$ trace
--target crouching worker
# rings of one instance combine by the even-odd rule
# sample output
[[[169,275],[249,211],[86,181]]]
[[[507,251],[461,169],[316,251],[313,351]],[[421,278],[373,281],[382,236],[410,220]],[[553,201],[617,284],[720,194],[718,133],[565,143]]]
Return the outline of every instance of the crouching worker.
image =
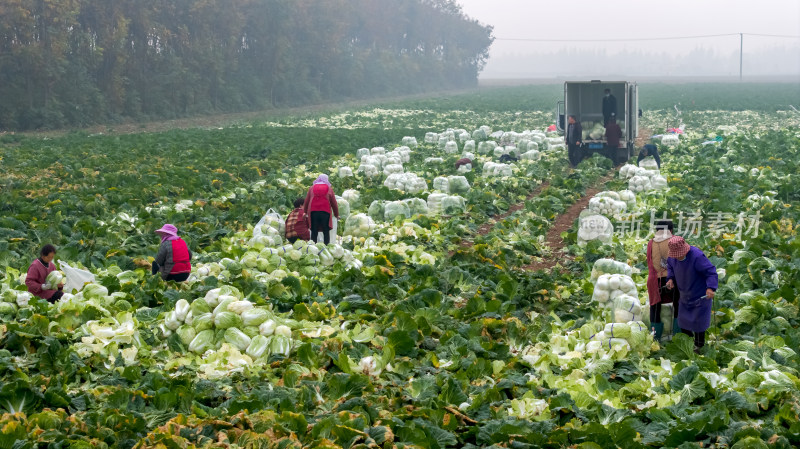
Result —
[[[288,216],[285,222],[285,237],[290,243],[294,243],[298,240],[310,240],[310,232],[303,207],[304,203],[304,198],[298,198],[293,202],[294,209]]]
[[[641,149],[637,158],[637,165],[643,159],[649,156],[652,156],[656,162],[659,169],[661,165],[661,161],[659,153],[656,145],[650,144],[645,144],[642,149]]]
[[[160,273],[162,279],[169,281],[183,282],[187,280],[191,272],[191,254],[185,241],[178,236],[177,228],[171,224],[165,224],[163,227],[155,232],[161,236],[161,241],[158,252],[152,266],[152,274]]]
[[[29,292],[35,296],[46,300],[51,303],[54,303],[62,297],[64,293],[63,290],[64,284],[60,283],[55,290],[50,286],[46,285],[47,276],[52,272],[56,270],[56,265],[52,262],[56,253],[56,249],[52,244],[47,244],[42,247],[40,251],[40,257],[33,261],[30,266],[27,273],[25,283]]]
[[[467,164],[472,165],[472,160],[468,158],[460,158],[455,164],[455,168],[458,169],[462,166],[467,165]]]

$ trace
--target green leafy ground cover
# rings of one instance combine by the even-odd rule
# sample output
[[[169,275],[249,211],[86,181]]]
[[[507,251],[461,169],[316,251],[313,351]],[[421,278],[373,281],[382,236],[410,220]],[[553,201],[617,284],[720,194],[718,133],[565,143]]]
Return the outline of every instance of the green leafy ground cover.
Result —
[[[698,356],[682,335],[660,346],[641,333],[622,342],[594,338],[613,318],[593,300],[592,263],[608,256],[631,265],[639,301],[644,301],[646,222],[641,236],[617,235],[610,241],[577,245],[577,225],[565,236],[573,259],[564,271],[526,272],[519,267],[553,254],[541,238],[552,221],[612,167],[606,159],[594,158],[568,170],[564,148],[541,143],[539,159],[514,163],[510,177],[484,177],[484,162],[497,161],[494,153],[477,153],[464,210],[444,219],[433,212],[385,221],[376,216],[366,235],[342,235],[341,243],[295,255],[295,248],[251,244],[252,226],[270,206],[283,213],[319,172],[330,172],[339,195],[349,188],[361,192],[350,213],[368,213],[372,202],[429,197],[436,175],[458,176],[453,164],[465,151],[460,140],[456,154],[424,139],[427,132],[443,133],[447,128],[506,130],[543,129],[552,119],[550,113],[516,109],[479,97],[466,97],[452,105],[374,109],[225,128],[123,136],[71,135],[51,140],[26,138],[2,147],[4,206],[2,217],[2,305],[0,309],[0,447],[561,447],[792,447],[800,442],[798,415],[798,332],[797,153],[800,149],[800,118],[789,110],[686,112],[687,133],[676,147],[661,146],[668,189],[637,194],[636,214],[709,212],[761,214],[760,230],[740,238],[724,232],[690,238],[724,271],[708,345]],[[34,298],[25,303],[20,276],[42,242],[60,245],[59,259],[82,264],[97,275],[97,284],[54,307]],[[152,231],[168,220],[177,224],[197,254],[194,276],[186,285],[165,284],[136,265],[156,251]],[[427,191],[412,193],[384,188],[385,174],[371,180],[357,173],[356,149],[400,146],[406,135],[419,140],[403,168],[426,179]],[[525,204],[483,237],[474,234],[488,218],[523,200]],[[643,124],[657,131],[676,117],[665,108],[646,113]],[[614,192],[627,188],[627,182],[617,177],[605,186]],[[506,135],[486,139],[521,144],[521,136]],[[545,180],[550,184],[537,198],[524,198]],[[355,177],[337,176],[343,166],[352,167]],[[720,144],[701,145],[721,134]],[[619,226],[627,217],[608,217]]]

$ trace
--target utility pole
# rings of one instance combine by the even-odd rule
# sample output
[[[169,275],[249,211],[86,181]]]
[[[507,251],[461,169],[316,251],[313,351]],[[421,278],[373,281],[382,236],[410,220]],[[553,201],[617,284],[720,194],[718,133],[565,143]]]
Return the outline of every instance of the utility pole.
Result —
[[[740,77],[740,81],[742,81],[742,75],[743,55],[743,33],[739,33],[740,35],[740,68],[739,73]]]

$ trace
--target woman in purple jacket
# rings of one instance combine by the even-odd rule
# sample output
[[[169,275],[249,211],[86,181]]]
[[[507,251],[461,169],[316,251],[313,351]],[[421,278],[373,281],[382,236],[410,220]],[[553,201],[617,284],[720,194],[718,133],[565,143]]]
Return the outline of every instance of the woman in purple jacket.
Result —
[[[712,304],[718,284],[718,276],[714,266],[701,250],[688,244],[682,237],[674,236],[668,242],[669,249],[667,262],[668,274],[666,287],[671,290],[677,286],[679,293],[680,313],[678,317],[678,323],[683,332],[694,337],[695,347],[695,352],[705,345],[705,332],[709,328],[712,309]]]

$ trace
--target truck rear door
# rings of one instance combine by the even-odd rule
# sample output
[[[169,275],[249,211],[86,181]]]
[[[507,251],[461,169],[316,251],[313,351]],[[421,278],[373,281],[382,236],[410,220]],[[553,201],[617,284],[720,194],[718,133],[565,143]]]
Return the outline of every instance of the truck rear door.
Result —
[[[629,90],[628,95],[628,100],[629,104],[627,105],[628,117],[628,122],[631,128],[628,130],[629,140],[631,143],[635,142],[636,137],[638,137],[638,87],[636,83],[630,83],[628,87]]]

